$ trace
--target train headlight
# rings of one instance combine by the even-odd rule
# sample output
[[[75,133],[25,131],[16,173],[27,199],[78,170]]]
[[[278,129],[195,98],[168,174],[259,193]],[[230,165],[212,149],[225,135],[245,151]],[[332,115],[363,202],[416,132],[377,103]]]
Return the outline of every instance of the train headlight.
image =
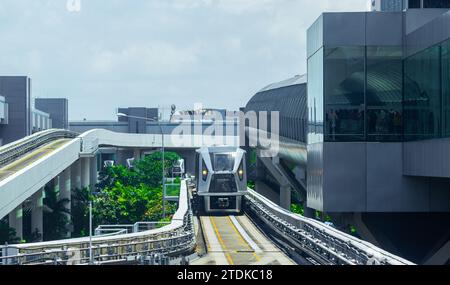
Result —
[[[205,168],[202,172],[202,178],[205,182],[206,181],[208,174],[208,172]]]
[[[242,181],[244,177],[244,174],[243,165],[241,162],[241,164],[238,171],[238,175],[240,180]]]

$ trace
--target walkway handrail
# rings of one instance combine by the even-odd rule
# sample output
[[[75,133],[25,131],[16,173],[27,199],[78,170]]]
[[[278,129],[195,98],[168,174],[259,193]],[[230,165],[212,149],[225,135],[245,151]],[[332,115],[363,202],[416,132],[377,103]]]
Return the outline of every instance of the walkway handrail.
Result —
[[[186,181],[184,180],[181,185],[178,209],[174,215],[170,224],[161,228],[146,231],[127,234],[119,234],[96,236],[92,237],[93,251],[93,260],[97,263],[128,258],[135,260],[152,253],[161,253],[167,255],[176,255],[192,251],[196,243],[193,225],[193,221]],[[46,242],[3,246],[2,251],[3,255],[0,259],[0,264],[29,264],[33,265],[42,264],[46,264],[55,260],[59,264],[85,264],[89,263],[89,237],[80,238]]]
[[[286,237],[294,241],[303,250],[315,256],[325,264],[387,265],[415,265],[409,261],[394,255],[368,242],[364,241],[340,231],[319,221],[301,216],[288,211],[282,208],[260,194],[249,188],[249,193],[246,197],[247,204],[249,210],[257,214],[260,219],[267,222]]]

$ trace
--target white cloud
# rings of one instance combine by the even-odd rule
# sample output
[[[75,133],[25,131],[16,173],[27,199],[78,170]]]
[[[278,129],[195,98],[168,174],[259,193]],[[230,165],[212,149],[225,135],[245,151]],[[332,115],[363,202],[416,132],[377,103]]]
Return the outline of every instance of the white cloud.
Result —
[[[198,61],[197,52],[197,48],[193,47],[179,47],[169,43],[161,42],[150,42],[145,44],[132,44],[121,50],[116,51],[108,50],[102,50],[93,54],[92,68],[95,73],[128,72],[134,74],[138,72],[150,75],[175,75],[187,70],[193,69]]]
[[[205,105],[235,109],[246,104],[255,91],[268,84],[306,71],[306,30],[323,11],[346,11],[365,10],[367,0],[149,0],[82,0],[82,12],[70,14],[66,9],[66,0],[0,0],[0,7],[2,44],[0,44],[0,74],[23,74],[33,77],[33,92],[35,96],[68,97],[70,101],[70,119],[88,118],[93,119],[113,118],[113,110],[120,105],[140,105],[153,106],[184,102],[190,107],[192,102],[204,101]],[[92,103],[86,106],[86,95]]]

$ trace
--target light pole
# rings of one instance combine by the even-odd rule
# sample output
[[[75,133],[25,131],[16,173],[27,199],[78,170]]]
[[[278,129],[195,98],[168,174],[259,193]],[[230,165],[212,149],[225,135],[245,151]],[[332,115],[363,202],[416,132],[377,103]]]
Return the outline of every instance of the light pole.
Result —
[[[93,226],[92,219],[92,201],[89,201],[89,264],[92,265],[94,264],[93,252],[92,245],[92,224]]]
[[[155,119],[128,115],[123,113],[117,113],[118,118],[119,117],[123,117],[130,118],[139,119],[147,121],[157,122],[158,125],[161,133],[162,143],[162,188],[163,194],[162,192],[163,198],[162,197],[163,206],[163,220],[166,216],[165,197],[166,193],[165,174],[165,149],[164,138],[164,134],[161,123],[159,120]]]

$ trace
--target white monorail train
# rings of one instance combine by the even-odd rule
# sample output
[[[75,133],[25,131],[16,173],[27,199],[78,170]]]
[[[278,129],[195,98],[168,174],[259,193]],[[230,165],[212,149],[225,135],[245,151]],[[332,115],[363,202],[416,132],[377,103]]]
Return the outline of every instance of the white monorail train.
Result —
[[[245,151],[237,147],[219,146],[217,147],[205,147],[197,150],[196,161],[196,180],[197,192],[195,198],[197,207],[200,207],[202,212],[209,213],[241,213],[243,209],[243,196],[247,194],[247,183],[245,157]]]

